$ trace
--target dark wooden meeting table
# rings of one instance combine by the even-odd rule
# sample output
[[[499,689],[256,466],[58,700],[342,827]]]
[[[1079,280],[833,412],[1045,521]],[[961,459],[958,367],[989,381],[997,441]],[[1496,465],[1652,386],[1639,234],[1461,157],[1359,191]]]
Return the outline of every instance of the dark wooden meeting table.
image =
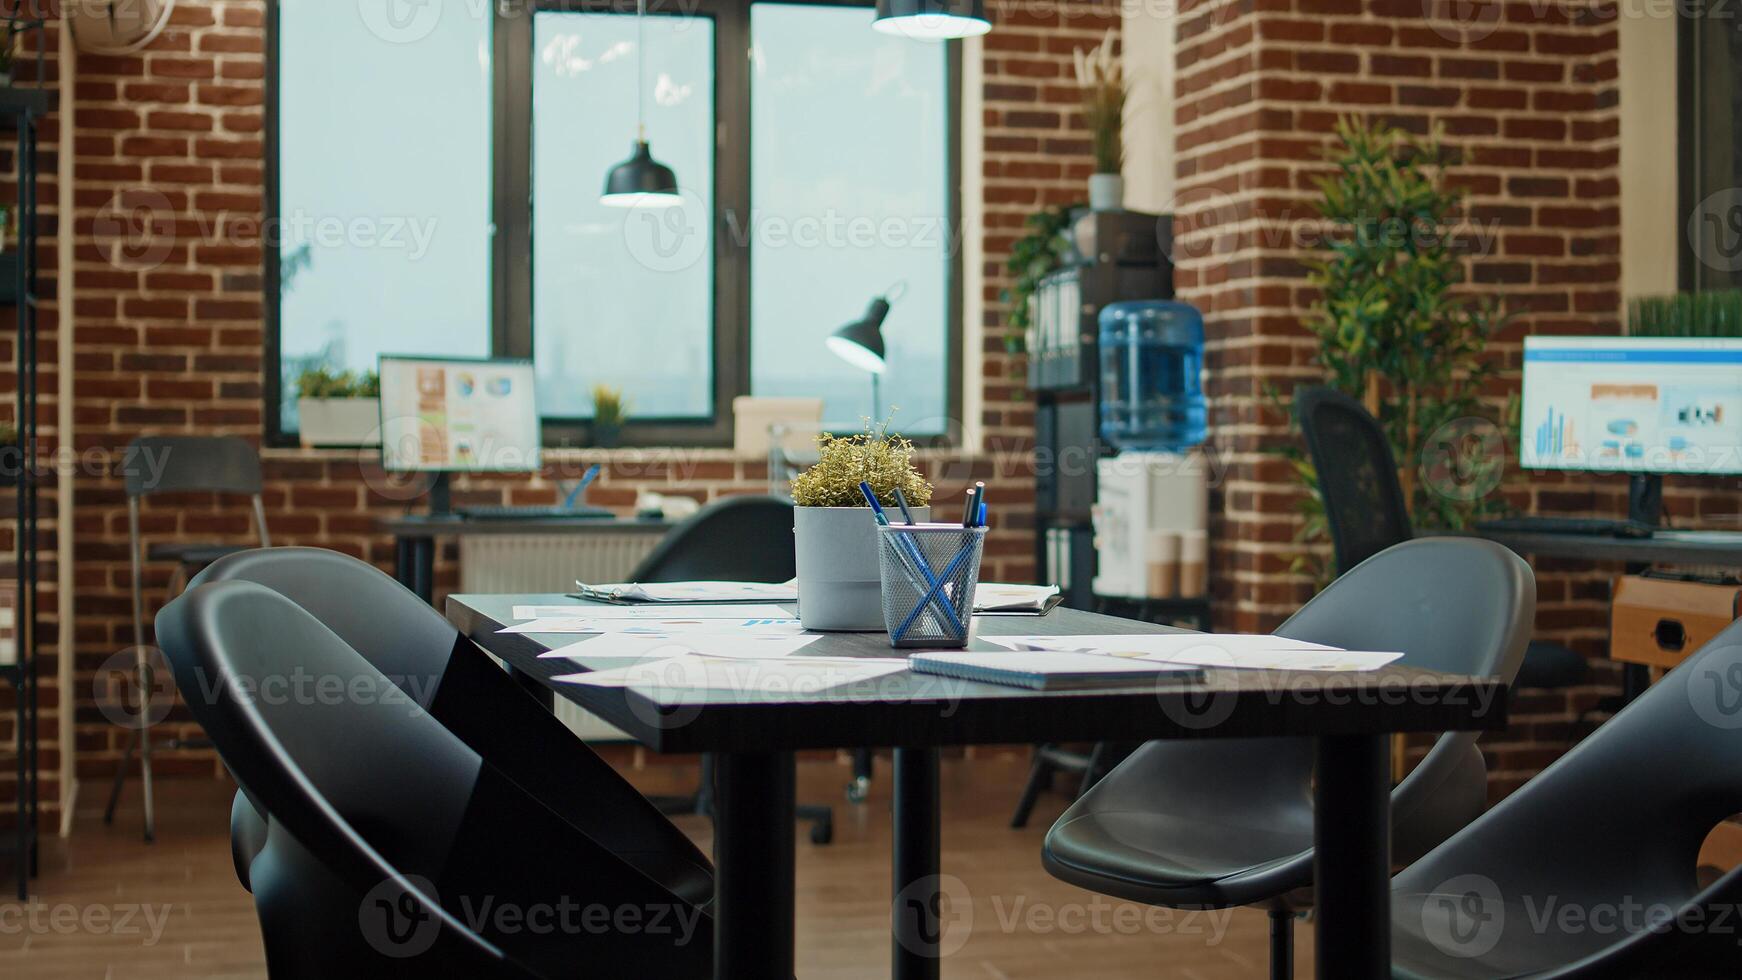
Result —
[[[736,980],[794,977],[795,750],[865,745],[894,745],[893,974],[899,980],[937,980],[941,934],[939,747],[947,745],[1293,736],[1317,739],[1315,793],[1316,975],[1346,980],[1389,977],[1390,754],[1392,733],[1490,730],[1506,724],[1506,686],[1497,680],[1436,673],[1397,665],[1361,674],[1211,669],[1202,681],[1121,688],[1042,692],[903,671],[798,696],[742,691],[599,687],[556,682],[557,675],[626,666],[624,658],[542,658],[540,654],[587,638],[576,634],[505,634],[515,604],[574,605],[581,616],[589,603],[559,595],[453,595],[445,613],[458,628],[540,691],[551,691],[610,722],[655,752],[715,754],[715,977]],[[1175,631],[1150,624],[1060,608],[1043,617],[976,617],[970,649],[1000,649],[978,637],[1001,635],[1134,634]],[[886,634],[826,634],[794,656],[890,657]]]

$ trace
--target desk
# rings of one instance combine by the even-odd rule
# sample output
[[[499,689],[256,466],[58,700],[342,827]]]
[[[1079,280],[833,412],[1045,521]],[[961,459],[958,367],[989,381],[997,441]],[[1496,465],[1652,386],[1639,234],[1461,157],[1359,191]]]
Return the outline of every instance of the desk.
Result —
[[[1389,756],[1391,733],[1497,729],[1506,723],[1506,685],[1491,679],[1445,675],[1398,666],[1363,674],[1212,670],[1202,684],[1103,690],[1040,692],[904,672],[787,701],[771,695],[722,691],[691,692],[654,699],[640,691],[553,683],[554,675],[624,665],[621,659],[538,659],[538,653],[579,639],[574,635],[500,634],[515,604],[586,604],[556,595],[453,595],[447,601],[447,616],[460,630],[522,675],[604,718],[656,752],[716,752],[716,978],[792,978],[794,937],[794,750],[873,744],[894,745],[893,974],[899,980],[937,980],[943,927],[940,882],[939,747],[946,745],[1221,737],[1300,736],[1317,737],[1316,822],[1317,976],[1344,979],[1389,977]],[[1059,607],[1046,617],[979,617],[974,624],[978,635],[1174,632],[1148,624]],[[803,656],[890,656],[886,635],[829,634],[804,648]],[[994,648],[975,638],[973,648]]]
[[[1632,565],[1659,563],[1687,565],[1714,565],[1742,567],[1742,534],[1725,531],[1705,535],[1688,531],[1665,531],[1648,538],[1620,538],[1609,536],[1568,534],[1548,532],[1511,532],[1489,531],[1477,528],[1471,533],[1496,542],[1521,555],[1620,562]]]
[[[418,514],[386,519],[379,522],[379,529],[395,537],[395,578],[427,602],[433,602],[435,546],[437,538],[476,535],[644,533],[662,535],[674,525],[663,519],[535,518],[506,518],[475,520],[452,514],[434,516]]]

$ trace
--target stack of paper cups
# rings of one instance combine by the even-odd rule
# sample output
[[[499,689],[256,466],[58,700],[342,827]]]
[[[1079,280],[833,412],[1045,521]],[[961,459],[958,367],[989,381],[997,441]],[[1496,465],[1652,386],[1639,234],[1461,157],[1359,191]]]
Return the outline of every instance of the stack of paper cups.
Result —
[[[1165,598],[1178,595],[1180,586],[1180,562],[1181,536],[1177,531],[1149,531],[1147,542],[1146,561],[1146,596],[1153,598]]]
[[[1188,597],[1202,597],[1207,591],[1207,531],[1199,529],[1182,532],[1179,537],[1179,579],[1178,588],[1179,594]]]

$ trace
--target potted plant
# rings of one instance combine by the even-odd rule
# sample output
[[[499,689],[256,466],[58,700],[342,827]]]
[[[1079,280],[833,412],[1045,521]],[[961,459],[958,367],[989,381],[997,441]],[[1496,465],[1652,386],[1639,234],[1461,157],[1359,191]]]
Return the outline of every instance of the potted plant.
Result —
[[[867,427],[865,432],[846,437],[818,436],[819,461],[792,481],[799,617],[805,629],[849,631],[883,630],[876,522],[858,486],[862,481],[868,483],[881,504],[898,514],[895,489],[899,486],[918,520],[928,520],[932,488],[913,466],[914,444],[882,427]]]
[[[297,380],[299,431],[302,444],[309,447],[336,446],[375,446],[380,444],[379,379],[373,371],[358,375],[350,371],[336,371],[323,367],[304,370]]]
[[[1076,79],[1081,95],[1086,123],[1089,129],[1096,170],[1089,178],[1089,201],[1091,209],[1098,212],[1119,211],[1123,205],[1123,112],[1129,91],[1124,78],[1122,65],[1115,57],[1113,32],[1109,29],[1102,43],[1086,52],[1074,48],[1073,56]]]
[[[592,387],[593,409],[592,440],[594,445],[600,448],[616,448],[620,443],[622,427],[626,418],[627,402],[620,390],[605,384],[599,384]]]

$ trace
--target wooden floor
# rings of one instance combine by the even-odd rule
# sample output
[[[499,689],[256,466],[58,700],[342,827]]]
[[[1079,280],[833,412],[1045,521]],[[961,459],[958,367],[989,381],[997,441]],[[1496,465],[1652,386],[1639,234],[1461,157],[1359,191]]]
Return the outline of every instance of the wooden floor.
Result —
[[[230,789],[219,784],[179,780],[159,784],[159,841],[149,847],[139,841],[137,811],[105,828],[95,812],[80,812],[71,840],[48,842],[32,904],[0,903],[0,977],[39,980],[66,978],[233,978],[265,976],[251,898],[236,882],[226,841]],[[958,948],[944,960],[943,975],[952,979],[1175,977],[1195,980],[1265,976],[1267,919],[1253,910],[1191,914],[1156,910],[1103,899],[1050,878],[1039,865],[1039,842],[1065,801],[1045,796],[1027,830],[1011,830],[1005,824],[1024,772],[1020,759],[947,761],[944,772],[946,893],[951,897],[944,942]],[[847,769],[827,761],[800,764],[800,799],[836,805],[836,840],[830,846],[814,847],[799,833],[798,873],[798,973],[805,978],[865,978],[889,976],[889,832],[887,771],[882,769],[870,802],[855,807],[842,801]],[[630,775],[647,792],[681,791],[686,770],[662,766]],[[1299,976],[1310,975],[1310,923],[1297,928]],[[679,819],[706,849],[710,830],[700,818]],[[107,788],[86,785],[86,795]]]

